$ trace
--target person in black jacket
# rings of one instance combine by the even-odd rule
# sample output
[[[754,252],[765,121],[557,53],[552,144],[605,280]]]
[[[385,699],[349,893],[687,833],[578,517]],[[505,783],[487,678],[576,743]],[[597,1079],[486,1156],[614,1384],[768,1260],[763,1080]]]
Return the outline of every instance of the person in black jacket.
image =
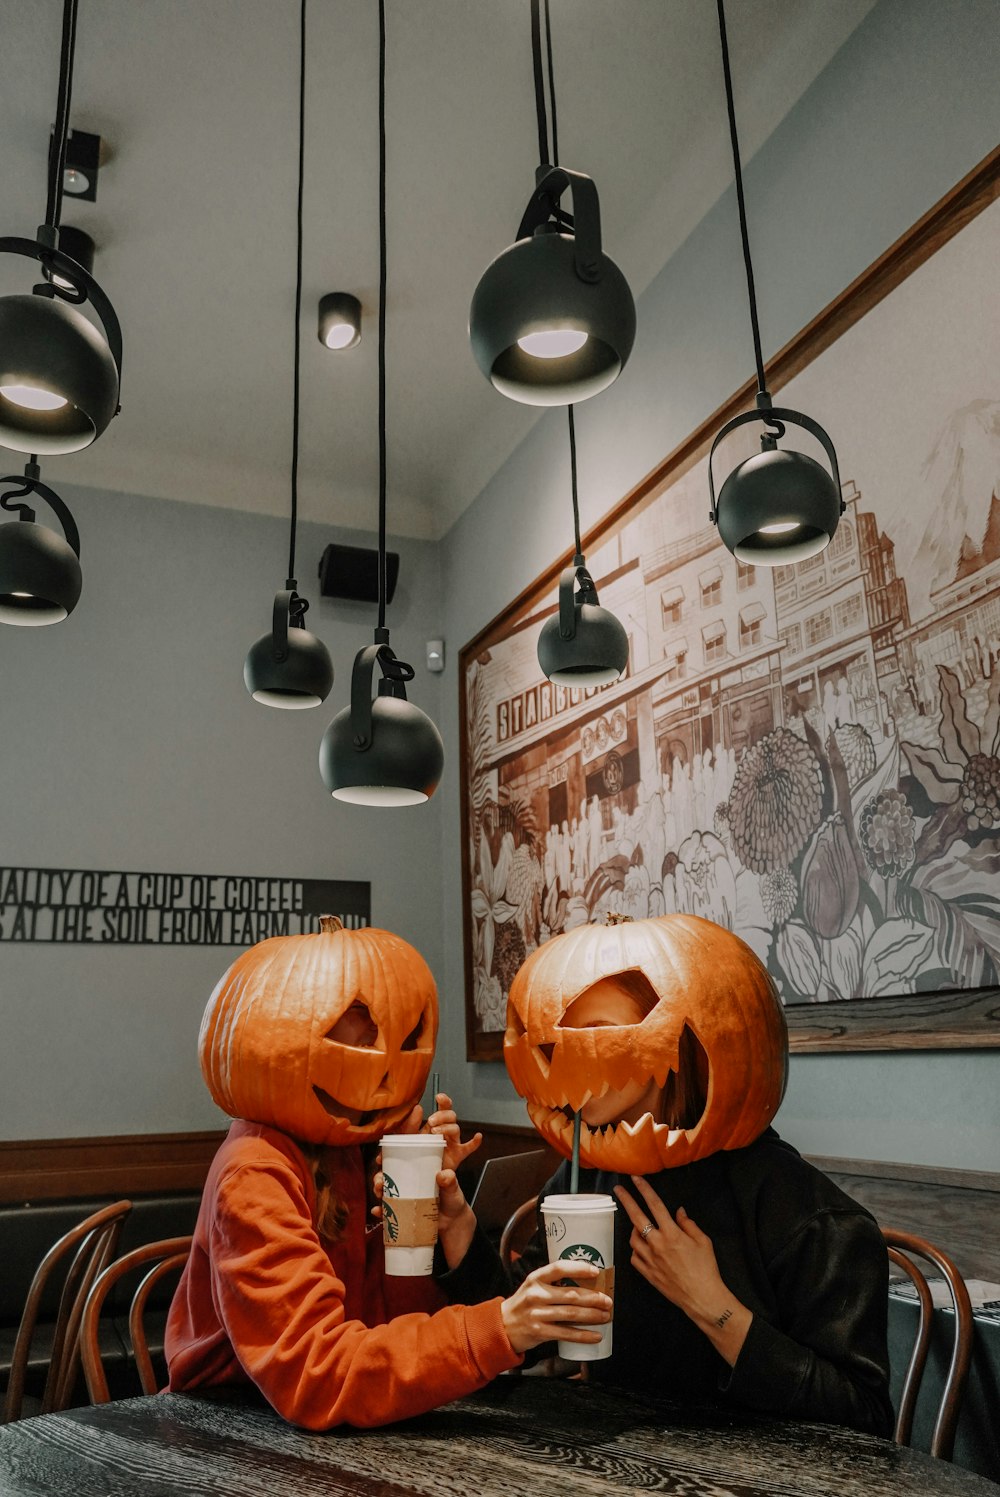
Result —
[[[768,1127],[752,1144],[641,1177],[581,1168],[579,1190],[617,1195],[613,1353],[590,1364],[590,1377],[690,1401],[732,1402],[781,1416],[839,1424],[888,1437],[893,1426],[887,1342],[888,1258],[875,1219]],[[469,1250],[441,1285],[455,1300],[478,1300],[502,1292],[548,1258],[542,1226],[508,1277],[487,1237],[469,1221]],[[585,1105],[582,1118],[592,1129],[659,1114],[659,1090],[637,1084],[622,1091],[608,1090]],[[605,989],[601,1001],[610,1006],[600,1022],[619,1025],[635,1021]],[[566,1161],[543,1189],[541,1197],[570,1190],[570,1165]]]

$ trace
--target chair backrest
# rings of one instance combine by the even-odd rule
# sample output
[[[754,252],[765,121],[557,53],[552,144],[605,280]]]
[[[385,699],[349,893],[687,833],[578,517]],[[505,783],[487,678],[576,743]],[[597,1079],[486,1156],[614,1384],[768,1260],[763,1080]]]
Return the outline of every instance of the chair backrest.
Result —
[[[919,1305],[919,1323],[913,1349],[906,1371],[894,1435],[896,1444],[908,1445],[911,1438],[914,1412],[926,1363],[930,1340],[933,1307],[931,1291],[924,1273],[912,1260],[913,1254],[933,1264],[940,1270],[949,1289],[955,1316],[955,1331],[951,1357],[931,1440],[930,1454],[950,1461],[970,1364],[974,1331],[971,1302],[964,1280],[950,1257],[935,1245],[917,1235],[884,1227],[882,1233],[887,1246],[889,1259],[908,1274],[916,1287]]]
[[[124,1220],[133,1207],[131,1202],[123,1199],[93,1213],[59,1238],[44,1256],[33,1277],[24,1306],[15,1345],[3,1411],[3,1423],[13,1422],[22,1417],[26,1371],[42,1299],[53,1276],[72,1254],[63,1282],[40,1412],[44,1413],[64,1410],[72,1397],[79,1361],[83,1306],[94,1282],[114,1256]]]
[[[536,1228],[538,1195],[534,1195],[522,1202],[509,1217],[502,1231],[499,1248],[500,1256],[505,1270],[509,1271],[515,1254],[520,1252],[533,1235]]]
[[[150,1292],[169,1272],[182,1270],[188,1258],[193,1238],[189,1235],[143,1244],[106,1267],[93,1284],[87,1297],[83,1312],[80,1341],[85,1378],[92,1405],[110,1402],[110,1391],[100,1352],[98,1330],[101,1311],[107,1294],[121,1279],[147,1264],[152,1265],[139,1282],[132,1299],[129,1316],[129,1329],[134,1359],[144,1394],[155,1394],[158,1390],[144,1326],[143,1318]]]

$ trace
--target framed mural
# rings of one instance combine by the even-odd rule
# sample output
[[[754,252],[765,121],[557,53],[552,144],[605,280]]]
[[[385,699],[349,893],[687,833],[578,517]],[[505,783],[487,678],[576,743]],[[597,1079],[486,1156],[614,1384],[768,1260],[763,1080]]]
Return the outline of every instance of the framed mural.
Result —
[[[616,912],[642,917],[681,909],[733,928],[767,963],[784,1001],[793,1050],[1000,1046],[1000,304],[995,293],[1000,250],[1000,149],[990,156],[769,363],[768,384],[789,406],[814,413],[836,440],[846,509],[829,549],[797,566],[772,569],[737,564],[707,520],[706,455],[716,430],[752,400],[752,384],[737,392],[608,515],[584,543],[601,599],[628,627],[631,661],[622,679],[598,690],[568,690],[543,680],[534,654],[539,627],[554,609],[561,558],[461,652],[463,876],[468,1058],[500,1059],[509,982],[528,953],[553,934]],[[725,472],[753,450],[744,429],[716,459]]]

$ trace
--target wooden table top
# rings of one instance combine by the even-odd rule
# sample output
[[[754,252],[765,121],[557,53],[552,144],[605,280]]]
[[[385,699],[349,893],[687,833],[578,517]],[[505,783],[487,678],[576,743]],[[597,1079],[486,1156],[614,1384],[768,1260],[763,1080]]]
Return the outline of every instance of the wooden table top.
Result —
[[[269,1407],[248,1397],[161,1395],[28,1419],[0,1430],[0,1494],[4,1497],[305,1497],[533,1497],[606,1497],[610,1494],[662,1492],[682,1497],[880,1497],[885,1494],[997,1497],[1000,1487],[982,1477],[881,1440],[832,1426],[784,1422],[716,1411],[694,1410],[632,1397],[597,1385],[533,1378],[502,1378],[483,1392],[406,1423],[368,1431],[342,1429],[314,1435],[285,1424]]]

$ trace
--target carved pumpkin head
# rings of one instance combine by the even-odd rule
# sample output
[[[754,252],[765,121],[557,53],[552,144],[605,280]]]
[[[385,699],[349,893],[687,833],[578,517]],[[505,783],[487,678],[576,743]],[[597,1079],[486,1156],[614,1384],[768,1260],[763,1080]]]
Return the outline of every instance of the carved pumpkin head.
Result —
[[[422,1093],[430,1070],[438,1024],[437,992],[431,972],[418,952],[395,934],[377,929],[344,930],[334,917],[323,916],[319,934],[270,938],[246,950],[225,973],[208,1002],[198,1039],[202,1073],[215,1102],[230,1115],[274,1126],[303,1141],[326,1145],[358,1144],[373,1141],[398,1127]]]
[[[565,1157],[572,1155],[573,1111],[585,1109],[579,1151],[583,1165],[644,1175],[750,1144],[770,1124],[784,1093],[787,1071],[787,1030],[782,1008],[767,970],[746,944],[728,931],[700,917],[676,914],[606,926],[586,925],[545,942],[523,963],[510,989],[504,1049],[507,1070],[537,1129]],[[603,1117],[599,1100],[612,1092],[620,1094],[617,1120]]]

